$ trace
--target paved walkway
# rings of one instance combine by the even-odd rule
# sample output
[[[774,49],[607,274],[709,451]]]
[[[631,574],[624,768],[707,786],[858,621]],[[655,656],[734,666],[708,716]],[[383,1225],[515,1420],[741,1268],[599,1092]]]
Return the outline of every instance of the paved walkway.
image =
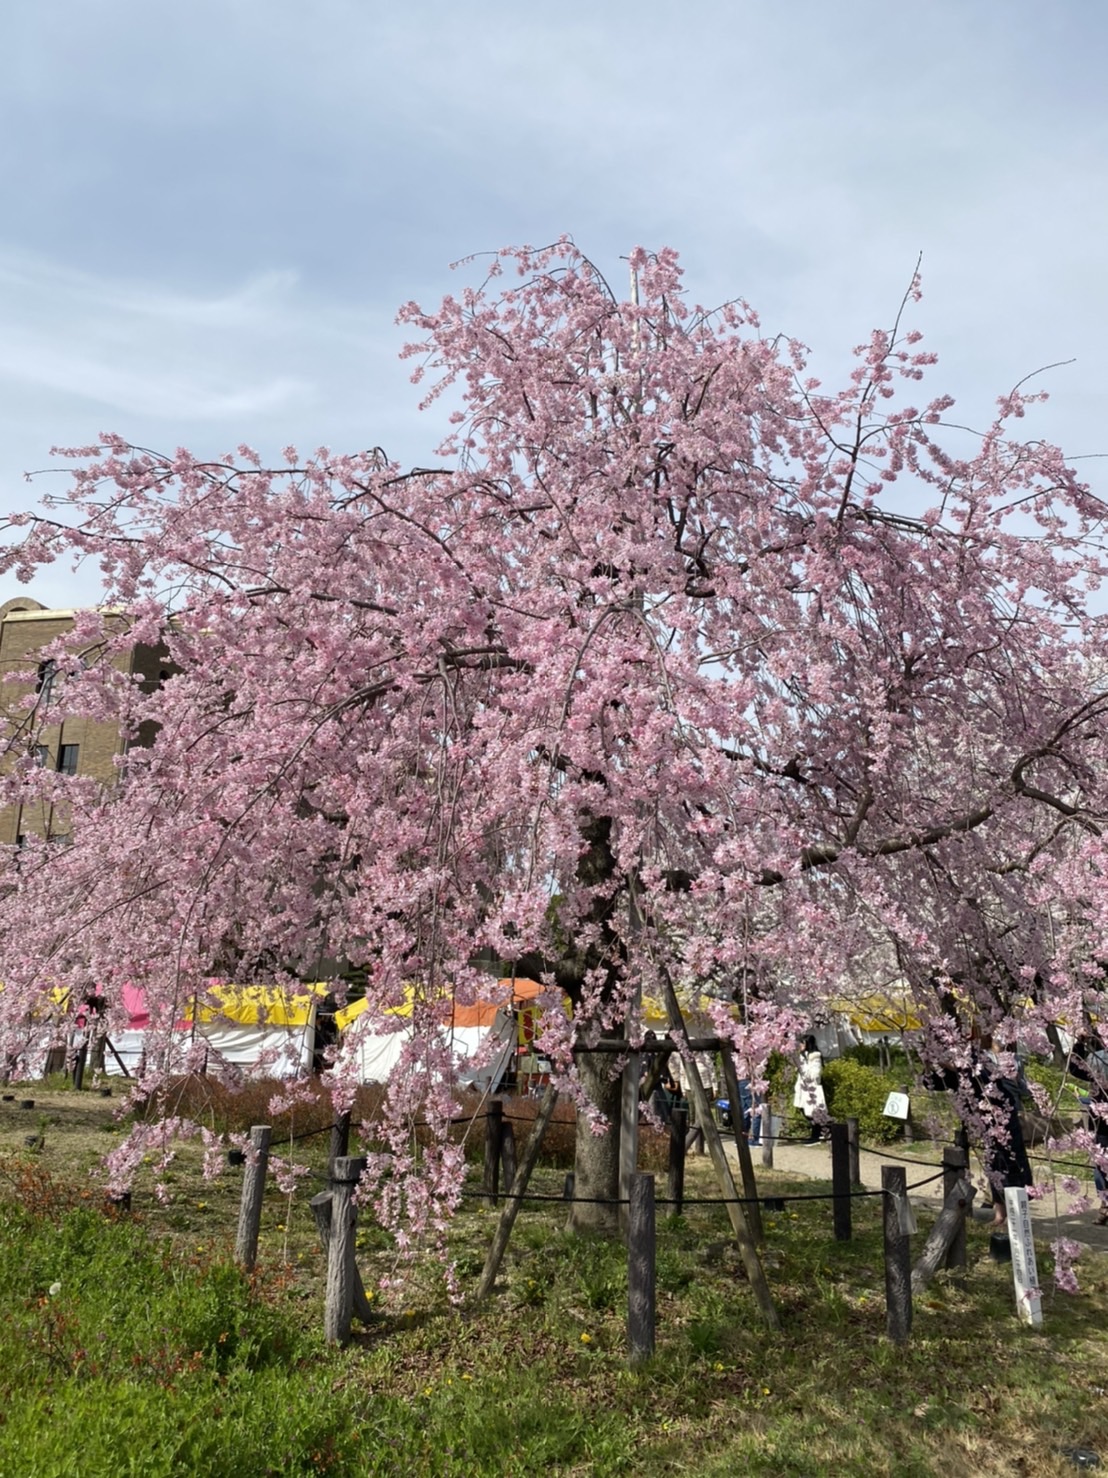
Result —
[[[925,1185],[917,1185],[940,1172],[942,1145],[918,1144],[918,1160],[903,1153],[903,1146],[892,1146],[887,1154],[863,1149],[859,1154],[861,1183],[868,1189],[881,1189],[881,1165],[902,1164],[907,1173],[910,1202],[932,1212],[942,1201],[942,1178]],[[1095,1226],[1096,1209],[1072,1216],[1067,1210],[1072,1199],[1060,1189],[1030,1203],[1037,1238],[1049,1241],[1064,1236],[1093,1249],[1108,1252],[1108,1227]],[[830,1143],[779,1143],[774,1150],[774,1170],[809,1179],[831,1181]],[[979,1157],[971,1153],[971,1177],[979,1192],[974,1207],[974,1220],[991,1221],[991,1211],[979,1205],[984,1184]],[[1033,1160],[1033,1170],[1040,1184],[1049,1178],[1049,1166]],[[754,1146],[752,1152],[756,1177],[763,1170],[761,1148]],[[1096,1202],[1090,1174],[1087,1178],[1087,1195]],[[737,1157],[733,1141],[729,1142],[729,1152],[733,1158]]]

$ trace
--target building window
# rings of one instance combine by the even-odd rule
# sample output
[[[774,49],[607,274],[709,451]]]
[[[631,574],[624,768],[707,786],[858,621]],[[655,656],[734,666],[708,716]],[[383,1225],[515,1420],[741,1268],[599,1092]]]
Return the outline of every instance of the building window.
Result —
[[[48,766],[50,757],[49,747],[45,745],[36,745],[34,748],[34,765],[39,768],[44,768]]]
[[[63,744],[59,746],[58,772],[70,775],[75,775],[78,769],[79,745],[75,744]]]
[[[54,682],[57,675],[57,665],[53,658],[40,663],[37,670],[36,688],[39,704],[44,708],[48,707],[52,698]]]

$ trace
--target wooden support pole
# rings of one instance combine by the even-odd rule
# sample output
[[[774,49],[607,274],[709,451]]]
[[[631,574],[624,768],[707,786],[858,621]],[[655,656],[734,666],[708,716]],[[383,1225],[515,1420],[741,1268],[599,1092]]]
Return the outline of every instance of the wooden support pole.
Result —
[[[971,1209],[975,1191],[967,1179],[958,1179],[945,1197],[943,1209],[933,1226],[911,1276],[911,1289],[916,1295],[924,1290],[941,1267],[950,1265],[947,1259],[954,1240],[961,1234],[964,1259],[966,1217]]]
[[[327,1343],[343,1345],[349,1341],[354,1310],[355,1256],[355,1226],[356,1218],[353,1195],[367,1162],[365,1157],[338,1157],[333,1167],[331,1233],[328,1250],[324,1321],[324,1332]]]
[[[487,1204],[495,1206],[499,1203],[499,1185],[503,1131],[503,1100],[490,1098],[486,1108],[484,1161],[483,1166],[482,1189]]]
[[[256,1263],[261,1214],[271,1137],[271,1126],[252,1126],[250,1133],[251,1154],[248,1158],[244,1173],[235,1251],[235,1258],[246,1271],[252,1271]]]
[[[332,1182],[334,1181],[334,1167],[337,1160],[348,1155],[349,1149],[349,1139],[351,1124],[351,1112],[337,1113],[333,1120],[330,1137],[328,1174]]]
[[[506,1197],[494,1238],[489,1250],[474,1301],[479,1302],[491,1293],[509,1240],[512,1227],[538,1158],[539,1151],[557,1101],[558,1093],[553,1084],[548,1083],[517,1173],[517,1184],[512,1193]]]
[[[968,1177],[968,1153],[960,1146],[946,1146],[943,1151],[943,1184],[944,1206],[959,1182]],[[971,1209],[967,1202],[966,1213],[959,1221],[947,1247],[944,1266],[948,1269],[964,1269],[967,1265],[966,1219]]]
[[[860,1149],[859,1122],[856,1117],[850,1117],[845,1120],[847,1132],[847,1139],[849,1154],[849,1178],[851,1187],[858,1187],[862,1186],[860,1163]]]
[[[629,1236],[629,1212],[631,1185],[637,1172],[639,1137],[639,1121],[641,1057],[637,1050],[628,1055],[622,1074],[621,1085],[619,1140],[619,1220],[621,1231],[625,1237]]]
[[[501,1163],[503,1186],[505,1193],[510,1193],[514,1185],[517,1165],[515,1132],[513,1122],[504,1118],[502,1125],[501,1156]]]
[[[628,1224],[628,1334],[631,1366],[638,1366],[653,1357],[655,1348],[655,1186],[654,1176],[636,1173],[631,1182]]]
[[[774,1168],[774,1158],[776,1123],[772,1096],[767,1093],[762,1102],[761,1145],[762,1152],[761,1157],[763,1167],[769,1169]]]
[[[110,1051],[120,1070],[121,1074],[126,1078],[130,1078],[132,1076],[126,1065],[116,1049],[106,1036],[104,1040],[107,1051]]]
[[[739,1198],[729,1161],[712,1114],[708,1098],[695,1058],[690,1055],[683,1058],[691,1100],[694,1105],[698,1124],[704,1135],[720,1187],[727,1204],[728,1215],[754,1296],[764,1320],[771,1329],[779,1330],[780,1322],[750,1226]],[[671,1035],[680,1039],[686,1036],[683,1016],[670,976],[663,970],[661,980]]]
[[[900,1205],[907,1201],[906,1172],[903,1166],[882,1166],[884,1250],[887,1318],[886,1327],[888,1338],[895,1343],[907,1342],[912,1327],[912,1306],[910,1244],[908,1233],[902,1228]]]
[[[669,1217],[683,1215],[683,1202],[685,1171],[687,1124],[688,1116],[687,1109],[674,1107],[671,1114],[667,1187],[667,1197],[669,1201]]]
[[[329,1190],[317,1194],[309,1203],[324,1252],[329,1255],[333,1210],[333,1193]],[[353,1274],[352,1294],[353,1315],[367,1325],[372,1317],[372,1309],[359,1272],[355,1263]]]
[[[852,1211],[850,1195],[851,1184],[850,1175],[850,1153],[847,1123],[832,1122],[830,1126],[832,1170],[834,1238],[839,1241],[850,1241],[852,1234]]]
[[[747,1201],[745,1209],[753,1236],[758,1243],[765,1242],[757,1189],[749,1143],[743,1129],[743,1117],[741,1097],[732,1051],[728,1043],[723,1043],[719,1049],[724,1080],[731,1108],[731,1118],[743,1188],[743,1194]]]

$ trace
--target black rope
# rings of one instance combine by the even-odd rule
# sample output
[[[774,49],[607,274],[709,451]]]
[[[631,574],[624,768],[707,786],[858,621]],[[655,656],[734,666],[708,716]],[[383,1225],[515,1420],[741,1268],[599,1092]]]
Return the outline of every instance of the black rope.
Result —
[[[700,1205],[704,1206],[759,1205],[765,1206],[767,1202],[782,1203],[837,1200],[841,1197],[834,1192],[785,1194],[767,1192],[760,1196],[731,1198],[687,1197],[677,1198],[655,1197],[655,1205]],[[619,1199],[533,1192],[498,1192],[498,1198],[506,1201],[575,1203],[617,1206],[630,1204],[626,1199]],[[842,1193],[842,1198],[864,1198],[894,1194],[881,1189],[855,1189]],[[488,1200],[492,1193],[480,1190],[463,1190],[460,1195],[464,1199]],[[910,1190],[940,1178],[936,1176],[906,1188]]]
[[[945,1166],[937,1174],[927,1178],[910,1184],[906,1186],[906,1190],[913,1190],[923,1186],[929,1185],[942,1178],[945,1173]]]
[[[1092,1165],[1088,1163],[1059,1160],[1049,1156],[1037,1155],[1028,1155],[1029,1160],[1063,1169],[1072,1168],[1082,1170],[1087,1174],[1091,1174],[1093,1169]]]
[[[318,1128],[282,1137],[274,1144],[295,1144],[319,1135],[330,1132],[333,1126],[329,1123]]]
[[[931,1168],[942,1167],[943,1162],[929,1162],[912,1157],[900,1156],[877,1149],[867,1149],[865,1152],[880,1158],[900,1163],[915,1165],[921,1168]]]

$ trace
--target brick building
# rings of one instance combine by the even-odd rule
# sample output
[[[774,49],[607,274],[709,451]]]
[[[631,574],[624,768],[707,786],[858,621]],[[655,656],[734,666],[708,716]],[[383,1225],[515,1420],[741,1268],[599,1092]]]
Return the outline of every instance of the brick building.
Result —
[[[126,746],[114,724],[65,715],[64,681],[59,678],[52,662],[40,658],[41,649],[73,629],[75,611],[48,609],[29,597],[16,597],[0,606],[0,708],[5,722],[5,752],[21,750],[21,728],[26,729],[26,745],[34,744],[38,762],[55,770],[92,777],[106,785],[115,785],[119,774],[116,759]],[[14,845],[23,835],[64,835],[65,823],[45,803],[0,809],[0,844]],[[119,670],[139,674],[145,684],[154,685],[165,676],[165,654],[142,643],[110,659]],[[39,702],[33,716],[21,704],[32,688]],[[73,654],[88,662],[102,660],[95,650],[78,650],[76,643]],[[37,718],[45,719],[40,729]]]

